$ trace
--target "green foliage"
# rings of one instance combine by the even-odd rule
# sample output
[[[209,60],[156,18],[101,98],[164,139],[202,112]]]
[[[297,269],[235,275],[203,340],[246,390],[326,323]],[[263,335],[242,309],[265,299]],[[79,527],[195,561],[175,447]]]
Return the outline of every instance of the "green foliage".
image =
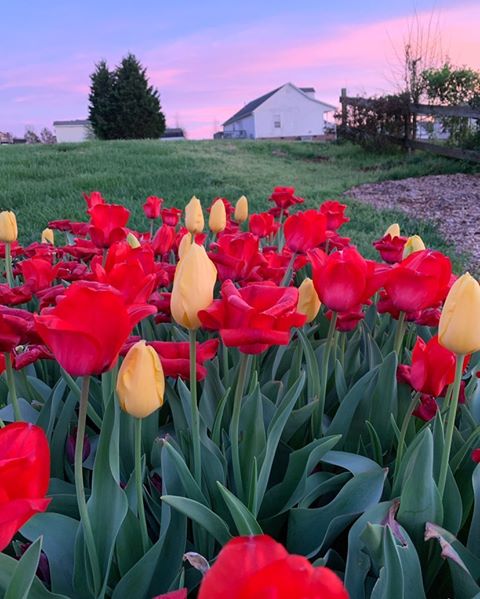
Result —
[[[158,91],[149,84],[146,72],[136,57],[132,54],[128,54],[114,71],[110,71],[105,61],[100,61],[91,77],[91,88],[89,98],[89,116],[95,135],[101,139],[132,139],[159,138],[165,130],[165,118],[161,110]]]
[[[456,68],[447,61],[442,67],[428,69],[422,72],[421,76],[424,84],[425,95],[430,103],[449,106],[464,105],[480,108],[480,72],[467,67]],[[444,130],[449,133],[449,141],[453,144],[459,144],[468,149],[480,148],[480,129],[478,120],[472,123],[470,119],[462,117],[445,117],[440,120]]]

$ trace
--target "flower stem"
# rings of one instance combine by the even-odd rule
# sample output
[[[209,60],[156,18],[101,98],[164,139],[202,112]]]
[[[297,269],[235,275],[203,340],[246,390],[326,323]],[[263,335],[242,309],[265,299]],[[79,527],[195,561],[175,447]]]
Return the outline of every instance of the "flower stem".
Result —
[[[233,471],[235,487],[238,497],[243,501],[244,491],[241,470],[239,448],[239,438],[240,416],[244,387],[245,388],[246,377],[250,361],[250,354],[241,353],[239,368],[239,372],[235,391],[230,431],[231,450]]]
[[[8,241],[5,244],[5,258],[6,276],[8,285],[11,289],[14,285],[13,272],[12,268],[11,245]]]
[[[459,395],[463,371],[464,355],[456,355],[456,371],[451,399],[449,407],[447,426],[445,436],[445,441],[442,456],[439,479],[438,486],[439,493],[442,500],[444,493],[449,465],[449,461],[455,423],[456,414],[458,405]]]
[[[405,439],[409,424],[412,416],[412,412],[414,411],[419,399],[421,394],[417,391],[413,396],[405,414],[402,424],[400,432],[395,463],[394,478],[396,479],[398,476],[403,455],[404,451]]]
[[[146,553],[149,548],[149,540],[145,512],[143,497],[143,488],[142,455],[142,420],[139,418],[135,418],[135,427],[134,431],[135,441],[135,479],[137,498],[137,507],[141,533],[143,552]]]
[[[281,283],[281,287],[284,287],[289,286],[291,278],[293,273],[295,260],[296,258],[296,254],[297,253],[293,252],[283,279]]]
[[[320,436],[323,434],[323,419],[325,408],[327,381],[330,356],[335,337],[336,325],[338,316],[337,312],[333,312],[331,318],[328,332],[323,355],[321,369],[320,394],[318,406],[315,418],[314,437],[318,429]]]
[[[197,398],[196,356],[196,330],[189,330],[190,350],[190,383],[191,405],[192,430],[193,452],[193,472],[195,480],[201,489],[201,474],[202,470],[201,457],[200,428],[200,419]]]
[[[78,507],[80,516],[80,520],[83,526],[85,541],[91,565],[94,588],[97,590],[101,587],[101,577],[97,553],[90,518],[88,512],[85,494],[83,475],[83,450],[86,424],[86,420],[89,392],[90,377],[86,375],[83,379],[79,407],[78,422],[75,448],[74,465],[75,483]]]
[[[6,367],[6,375],[9,392],[14,414],[15,421],[22,421],[22,417],[18,400],[13,370],[11,356],[10,352],[4,352]]]
[[[398,318],[396,330],[394,342],[394,350],[398,357],[400,362],[402,345],[404,337],[406,326],[405,320],[406,314],[404,311],[400,311],[399,318]]]

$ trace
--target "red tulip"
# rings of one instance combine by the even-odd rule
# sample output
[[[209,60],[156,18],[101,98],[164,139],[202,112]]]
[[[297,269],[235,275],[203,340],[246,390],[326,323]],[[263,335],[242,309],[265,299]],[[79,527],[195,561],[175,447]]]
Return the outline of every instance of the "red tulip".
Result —
[[[320,206],[320,212],[326,216],[327,220],[326,226],[328,230],[332,231],[336,231],[344,224],[350,221],[350,218],[345,216],[344,214],[347,206],[337,201],[330,200],[323,202]]]
[[[332,231],[327,229],[326,234],[326,240],[325,247],[329,246],[328,247],[328,251],[330,254],[334,250],[342,250],[350,245],[351,238],[347,237],[341,236],[335,231]]]
[[[275,221],[273,215],[267,212],[256,214],[252,214],[249,219],[249,228],[250,232],[260,238],[268,237],[277,233],[279,226]]]
[[[127,306],[118,292],[111,288],[100,284],[77,282],[70,286],[54,308],[44,309],[41,314],[35,316],[37,332],[46,344],[51,349],[60,365],[73,376],[82,376],[101,373],[110,370],[117,360],[120,350],[136,324],[146,316],[155,312],[155,308],[144,304]]]
[[[152,346],[160,357],[164,375],[176,378],[180,377],[185,380],[189,380],[190,376],[190,346],[188,342],[147,341],[147,345]],[[197,365],[196,369],[197,377],[197,381],[204,380],[207,375],[207,371],[204,365],[205,361],[213,359],[218,351],[219,339],[211,339],[205,342],[196,344],[196,357]],[[122,349],[121,355],[125,355],[130,347],[140,339],[135,337],[129,339]]]
[[[418,337],[412,352],[412,362],[411,366],[401,365],[400,370],[400,377],[402,381],[407,382],[414,389],[419,392],[437,397],[443,395],[446,387],[454,382],[455,372],[456,357],[454,353],[440,345],[437,334],[426,343],[422,338]],[[464,366],[468,364],[469,356],[465,361]]]
[[[101,253],[101,249],[94,245],[92,241],[88,240],[79,239],[75,239],[74,245],[64,246],[63,251],[67,254],[72,256],[77,259],[88,261],[93,257]]]
[[[187,590],[188,589],[185,588],[178,590],[159,595],[156,596],[152,599],[187,599]]]
[[[163,224],[157,231],[152,241],[152,245],[155,255],[158,255],[162,256],[169,253],[173,247],[175,242],[176,234],[175,228],[169,225]]]
[[[294,599],[348,599],[348,594],[341,581],[333,571],[324,567],[315,568],[307,559],[301,556],[289,554],[283,546],[266,535],[247,537],[237,537],[228,542],[222,549],[213,565],[206,573],[201,584],[198,599]]]
[[[473,450],[471,456],[472,460],[476,463],[480,463],[480,448],[478,448]]]
[[[400,236],[395,236],[393,237],[389,234],[387,234],[379,240],[373,242],[373,245],[384,261],[390,264],[394,264],[402,261],[403,257],[403,251],[407,238]]]
[[[359,306],[347,312],[340,312],[337,314],[336,329],[341,332],[348,332],[354,330],[357,326],[359,322],[365,318],[365,314],[363,311],[361,306]],[[328,310],[325,315],[330,321],[334,313],[330,310]]]
[[[25,350],[18,353],[15,352],[14,357],[13,366],[16,370],[20,370],[33,363],[41,359],[46,359],[53,360],[54,356],[52,352],[44,345],[38,344],[33,345],[29,345]]]
[[[274,189],[268,201],[273,201],[282,211],[289,208],[290,206],[304,202],[304,199],[299,197],[295,196],[295,188],[291,187],[286,187],[278,186],[274,188]]]
[[[173,207],[171,208],[165,208],[161,210],[161,215],[163,223],[170,226],[176,227],[183,213],[182,209],[178,209]]]
[[[259,250],[259,243],[257,238],[250,233],[242,233],[235,235],[221,235],[216,242],[209,245],[214,251],[208,253],[210,259],[214,262],[218,272],[218,278],[222,281],[229,279],[240,282],[255,281],[260,279],[258,272],[260,266],[264,264],[265,260]]]
[[[26,303],[30,301],[32,297],[32,293],[29,288],[24,285],[12,288],[11,288],[6,284],[0,284],[0,304],[7,305],[16,305]]]
[[[437,403],[434,397],[425,393],[420,396],[420,402],[412,414],[425,422],[432,420],[435,416],[439,408]]]
[[[115,242],[125,239],[127,232],[125,228],[131,212],[121,205],[111,204],[98,204],[89,210],[90,216],[90,225],[88,230],[91,239],[95,246],[102,248],[107,248]]]
[[[298,212],[288,217],[284,224],[284,234],[287,247],[293,252],[304,253],[318,246],[326,240],[326,231],[327,217],[323,214],[315,210],[308,210],[304,212]]]
[[[50,286],[53,281],[57,276],[58,266],[52,266],[51,262],[43,258],[30,258],[32,259],[23,260],[20,264],[20,268],[22,272],[26,286],[34,293],[45,288]]]
[[[105,200],[100,192],[96,191],[94,191],[89,194],[84,193],[82,194],[87,204],[88,211],[89,210],[99,204],[101,204],[105,203]]]
[[[374,262],[365,260],[353,246],[329,255],[318,249],[313,250],[308,253],[312,266],[314,286],[322,303],[330,309],[337,312],[349,312],[368,301],[381,285],[383,273]]]
[[[25,311],[0,306],[0,352],[10,352],[18,345],[26,340],[27,334],[30,327],[31,329],[31,322],[29,322],[29,317],[33,315]],[[24,314],[29,316],[24,316]]]
[[[52,229],[60,231],[69,232],[71,231],[71,221],[68,219],[60,219],[58,220],[53,220],[48,222],[48,226],[51,230]]]
[[[46,510],[51,500],[45,497],[48,489],[50,473],[50,452],[47,439],[42,429],[38,427],[27,423],[20,422],[8,425],[0,430],[0,551],[6,548],[18,530],[35,514]]]
[[[298,289],[291,287],[279,287],[270,282],[262,282],[248,285],[238,290],[230,279],[223,283],[221,290],[222,299],[214,301],[209,308],[198,313],[199,318],[205,328],[212,329],[219,329],[224,345],[238,347],[241,352],[249,354],[261,353],[273,345],[288,345],[290,338],[290,328],[304,325],[306,317],[296,311],[298,300]]]
[[[387,277],[384,285],[393,306],[399,311],[410,312],[418,311],[434,306],[445,299],[449,288],[451,273],[451,260],[440,252],[431,250],[416,251],[391,269]]]
[[[149,219],[158,219],[160,216],[163,203],[164,199],[154,196],[149,196],[143,205],[143,209],[146,217]]]

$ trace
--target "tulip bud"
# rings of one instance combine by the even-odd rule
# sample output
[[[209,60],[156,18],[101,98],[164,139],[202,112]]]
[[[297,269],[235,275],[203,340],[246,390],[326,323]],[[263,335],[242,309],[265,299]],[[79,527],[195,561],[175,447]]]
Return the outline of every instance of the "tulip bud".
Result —
[[[202,208],[200,201],[196,196],[193,196],[190,201],[185,208],[185,225],[189,232],[193,234],[199,233],[203,231],[204,227],[204,220]]]
[[[163,405],[164,398],[165,382],[163,370],[158,354],[152,347],[146,345],[146,341],[142,340],[136,343],[130,348],[119,370],[116,388],[120,405],[123,411],[137,418],[145,418]]]
[[[480,284],[467,272],[455,282],[448,293],[440,318],[438,336],[440,345],[459,355],[466,355],[480,350]]]
[[[18,232],[16,218],[15,213],[11,211],[2,211],[0,214],[0,241],[6,243],[11,243],[17,240]]]
[[[130,232],[127,236],[126,240],[130,247],[133,249],[139,248],[141,245],[138,239],[134,234]]]
[[[186,233],[182,238],[179,244],[178,249],[178,255],[179,259],[182,259],[186,251],[192,244],[192,236],[190,233]]]
[[[212,232],[218,233],[224,230],[226,226],[226,211],[225,206],[222,200],[218,198],[214,203],[211,208],[209,219],[209,226]]]
[[[213,292],[217,276],[217,271],[215,266],[208,256],[203,246],[193,243],[187,249],[178,263],[176,268],[171,296],[171,313],[177,323],[191,330],[197,329],[200,325],[198,315],[199,311],[207,308],[213,301]]]
[[[389,226],[385,232],[384,236],[389,235],[392,239],[395,237],[400,237],[400,228],[398,223],[394,223]]]
[[[314,287],[312,279],[308,278],[304,279],[299,288],[299,295],[297,307],[297,311],[307,316],[306,324],[314,320],[318,313],[321,305],[321,303]]]
[[[235,222],[242,223],[248,219],[248,201],[246,197],[242,195],[237,202],[235,207],[234,216]]]
[[[407,258],[410,255],[415,252],[425,250],[426,248],[424,243],[420,236],[414,235],[407,239],[407,241],[404,246],[402,258],[403,259]]]
[[[41,242],[43,243],[47,243],[53,245],[54,245],[54,232],[53,230],[49,228],[45,228],[42,232],[41,237]]]

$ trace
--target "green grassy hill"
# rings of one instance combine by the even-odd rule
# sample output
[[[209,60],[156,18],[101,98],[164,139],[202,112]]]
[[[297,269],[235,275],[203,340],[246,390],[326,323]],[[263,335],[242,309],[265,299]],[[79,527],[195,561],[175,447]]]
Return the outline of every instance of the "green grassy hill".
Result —
[[[315,207],[324,199],[340,199],[342,192],[360,183],[465,170],[472,167],[461,163],[421,153],[408,156],[396,151],[379,154],[368,153],[354,145],[272,142],[186,141],[173,142],[143,141],[119,141],[47,146],[0,146],[0,209],[13,209],[17,215],[21,241],[25,243],[37,239],[49,220],[63,218],[85,220],[85,205],[80,192],[100,190],[109,201],[122,203],[132,210],[131,227],[146,227],[141,206],[148,194],[162,196],[168,204],[182,207],[194,193],[208,206],[215,196],[223,196],[234,202],[242,193],[248,196],[252,212],[267,209],[267,199],[274,185],[293,185],[306,200],[306,206]],[[407,233],[420,233],[431,246],[447,249],[431,226],[413,222],[392,212],[381,213],[369,207],[349,201],[351,222],[341,230],[343,234],[351,236],[363,252],[374,257],[370,241],[379,237],[393,220],[399,220]]]

